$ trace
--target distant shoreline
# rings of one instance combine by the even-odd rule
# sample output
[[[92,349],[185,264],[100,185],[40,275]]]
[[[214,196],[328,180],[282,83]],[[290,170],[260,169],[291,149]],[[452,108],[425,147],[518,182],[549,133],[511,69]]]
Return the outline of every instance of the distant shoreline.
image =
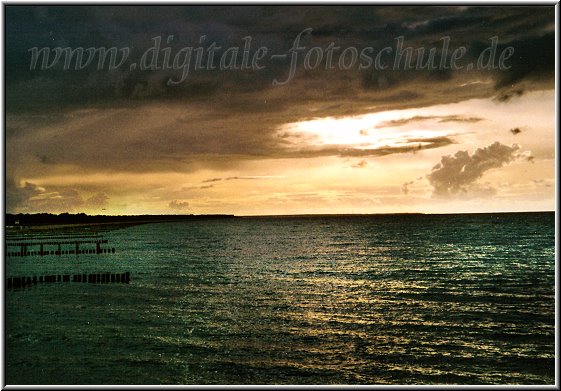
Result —
[[[124,224],[140,224],[160,222],[185,221],[215,219],[224,219],[233,218],[234,215],[217,214],[215,215],[115,215],[99,215],[73,214],[64,213],[58,215],[43,213],[39,214],[6,214],[5,219],[5,226],[12,229],[25,228],[59,228],[85,226],[111,225]]]
[[[59,215],[49,214],[5,214],[5,227],[10,230],[23,229],[46,229],[97,226],[130,225],[152,223],[186,221],[225,219],[280,218],[296,218],[347,217],[375,217],[440,216],[495,215],[518,214],[554,214],[556,211],[528,211],[524,212],[493,212],[471,213],[384,213],[362,214],[298,214],[276,215],[240,215],[240,216],[225,214],[185,215],[102,215],[70,214],[64,213]]]

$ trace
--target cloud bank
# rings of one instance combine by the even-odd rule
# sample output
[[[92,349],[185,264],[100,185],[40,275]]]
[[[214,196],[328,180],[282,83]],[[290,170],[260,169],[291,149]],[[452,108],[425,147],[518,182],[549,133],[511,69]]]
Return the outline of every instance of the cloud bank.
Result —
[[[91,213],[102,213],[103,208],[108,204],[109,198],[106,193],[100,192],[95,194],[85,199],[77,190],[73,189],[47,189],[26,181],[22,187],[14,183],[7,183],[6,190],[6,202],[12,209],[24,213],[35,213],[47,211],[56,213],[69,212],[82,212],[87,211]],[[8,182],[12,181],[8,177]]]

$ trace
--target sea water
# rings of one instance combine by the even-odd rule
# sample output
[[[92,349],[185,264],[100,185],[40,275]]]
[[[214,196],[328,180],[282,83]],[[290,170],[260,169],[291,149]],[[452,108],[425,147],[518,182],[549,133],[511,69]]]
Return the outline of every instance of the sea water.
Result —
[[[76,234],[100,232],[116,254],[6,257],[6,277],[80,273],[131,272],[131,284],[50,283],[5,291],[5,379],[8,384],[554,384],[555,290],[555,213],[515,213],[509,214],[260,217],[145,224],[112,229],[98,227],[74,228]],[[50,230],[52,236],[62,231]]]

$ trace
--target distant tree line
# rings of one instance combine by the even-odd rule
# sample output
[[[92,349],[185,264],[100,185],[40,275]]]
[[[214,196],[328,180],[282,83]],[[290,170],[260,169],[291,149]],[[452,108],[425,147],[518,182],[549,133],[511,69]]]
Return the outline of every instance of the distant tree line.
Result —
[[[69,213],[54,214],[48,213],[26,214],[6,214],[5,221],[5,226],[13,226],[17,225],[21,226],[40,225],[80,224],[113,223],[143,222],[160,221],[198,220],[202,219],[219,218],[231,218],[235,216],[231,215],[220,214],[204,215],[107,215],[88,215],[84,213],[71,214]]]

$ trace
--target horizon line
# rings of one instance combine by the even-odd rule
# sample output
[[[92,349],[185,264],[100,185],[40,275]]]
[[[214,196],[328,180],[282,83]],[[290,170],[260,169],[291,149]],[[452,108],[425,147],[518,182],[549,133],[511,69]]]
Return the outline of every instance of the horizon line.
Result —
[[[447,215],[470,214],[499,214],[522,213],[554,213],[558,210],[539,210],[517,211],[497,211],[475,212],[387,212],[363,213],[305,213],[283,214],[242,214],[238,215],[231,213],[205,213],[197,214],[193,213],[187,214],[103,214],[88,214],[84,212],[78,212],[74,213],[66,212],[57,213],[47,212],[23,213],[24,212],[14,213],[8,213],[6,212],[4,216],[28,215],[29,216],[45,214],[56,216],[67,214],[70,215],[84,215],[94,217],[98,217],[102,216],[113,217],[164,216],[183,216],[187,217],[206,216],[261,217],[295,217],[300,216],[304,217],[309,216],[365,216],[388,215]]]

